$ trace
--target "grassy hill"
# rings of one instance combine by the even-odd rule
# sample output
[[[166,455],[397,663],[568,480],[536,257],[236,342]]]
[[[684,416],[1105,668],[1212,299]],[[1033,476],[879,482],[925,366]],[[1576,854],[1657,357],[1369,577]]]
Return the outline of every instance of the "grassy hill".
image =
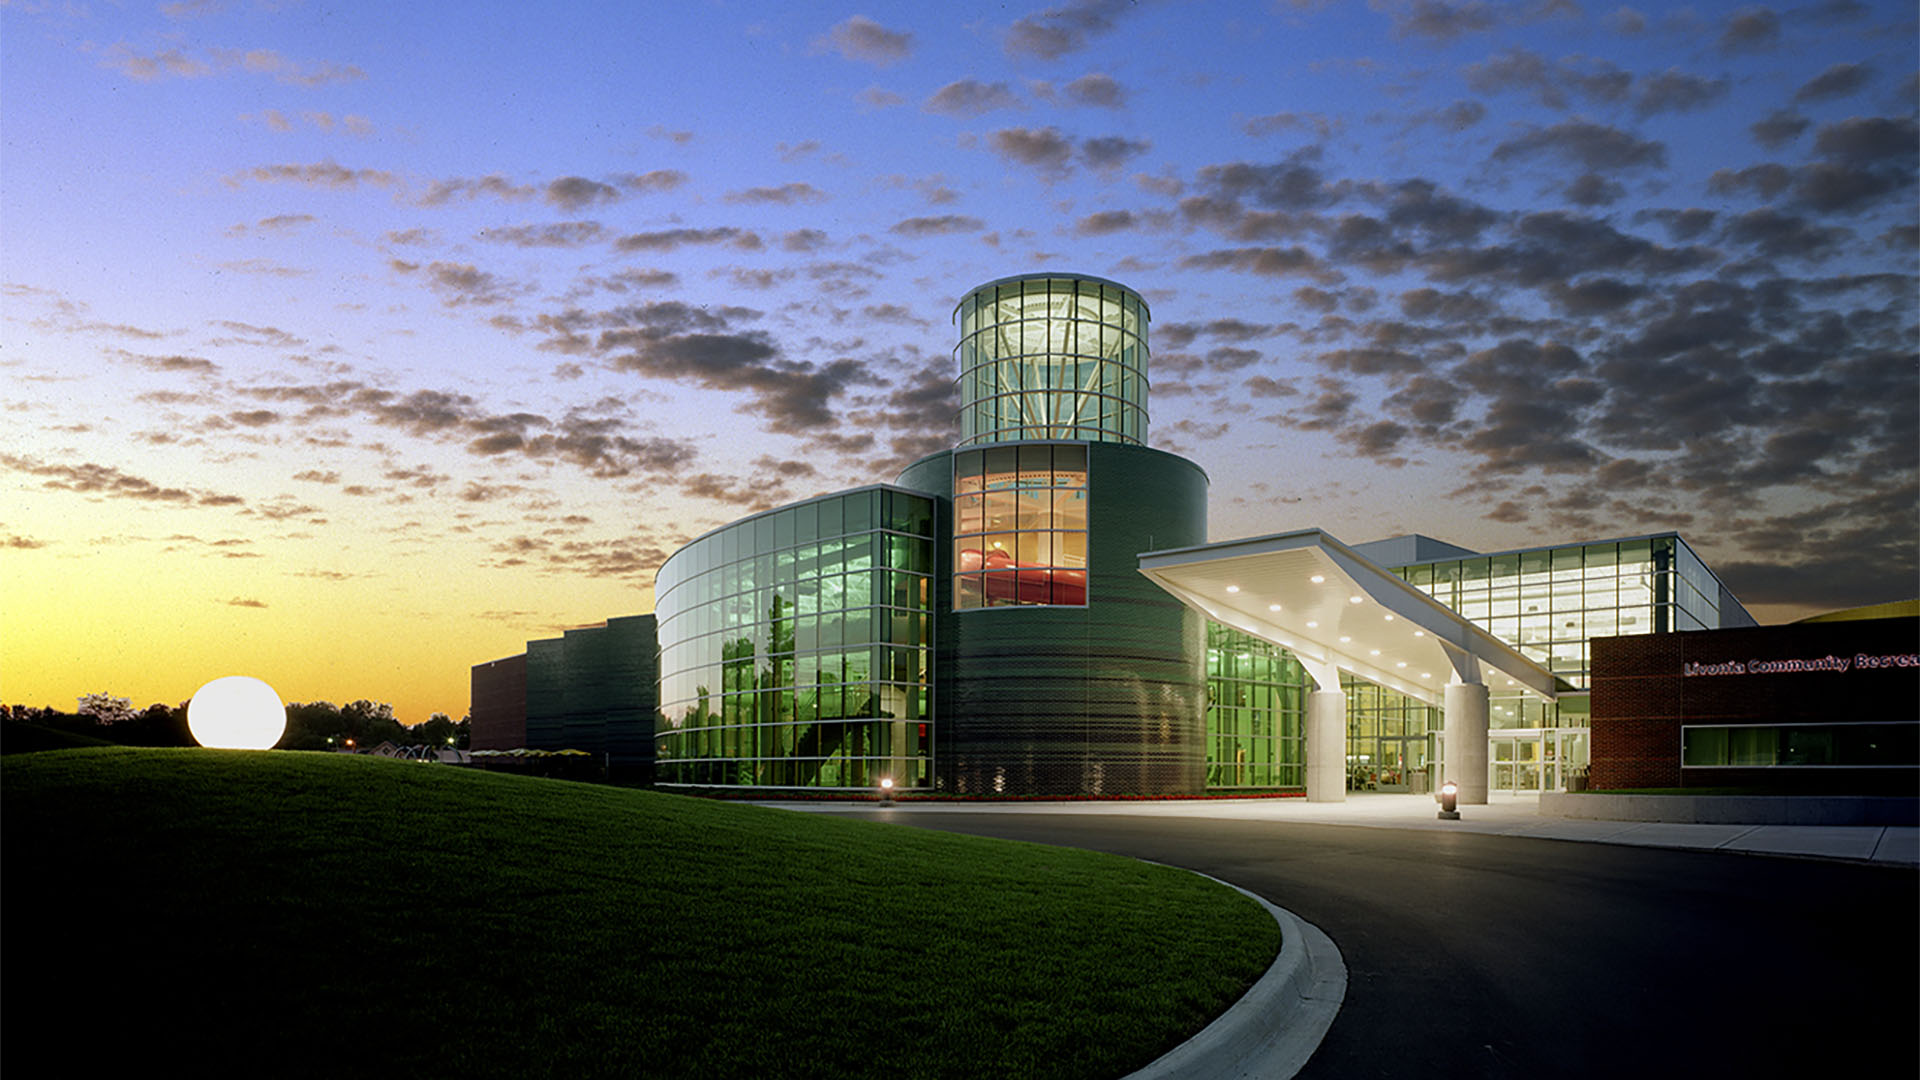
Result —
[[[325,1075],[823,1077],[1113,1077],[1148,1062],[1220,1013],[1273,959],[1279,934],[1256,904],[1203,878],[1116,857],[666,795],[344,755],[110,748],[10,755],[0,765],[0,858],[4,858],[4,1068],[43,1071],[51,1054],[78,1072],[182,1065],[210,1075]]]

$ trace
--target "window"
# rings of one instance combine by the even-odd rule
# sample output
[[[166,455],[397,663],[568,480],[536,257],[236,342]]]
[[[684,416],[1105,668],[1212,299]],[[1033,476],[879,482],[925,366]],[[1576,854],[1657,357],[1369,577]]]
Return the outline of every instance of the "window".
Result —
[[[954,458],[954,606],[956,610],[1025,605],[1084,606],[1087,602],[1087,453],[1083,445],[1019,444],[957,453]]]

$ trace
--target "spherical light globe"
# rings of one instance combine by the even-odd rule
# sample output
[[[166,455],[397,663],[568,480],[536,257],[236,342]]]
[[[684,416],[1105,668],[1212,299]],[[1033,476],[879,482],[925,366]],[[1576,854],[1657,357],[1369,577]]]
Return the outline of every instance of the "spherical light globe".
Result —
[[[269,749],[281,739],[286,727],[285,706],[274,690],[262,680],[246,676],[228,676],[213,680],[196,691],[188,706],[188,726],[193,737],[202,747],[232,749]]]

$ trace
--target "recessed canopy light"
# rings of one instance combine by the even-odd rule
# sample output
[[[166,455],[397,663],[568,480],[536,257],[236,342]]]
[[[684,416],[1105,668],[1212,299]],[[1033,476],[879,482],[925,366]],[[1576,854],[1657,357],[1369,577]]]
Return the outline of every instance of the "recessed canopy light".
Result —
[[[1317,621],[1308,621],[1305,625],[1309,628],[1317,628],[1319,624]]]
[[[1509,678],[1506,682],[1506,686],[1515,686],[1515,681]]]
[[[1413,634],[1417,638],[1425,637],[1424,632],[1425,631],[1417,630]]]
[[[1396,667],[1404,669],[1407,665],[1406,661],[1401,661],[1396,663]]]
[[[1381,650],[1377,649],[1370,650],[1370,655],[1374,656],[1378,656],[1381,654]]]
[[[1364,598],[1356,595],[1349,598],[1349,602],[1352,604],[1358,604],[1362,602]]]
[[[1384,621],[1390,622],[1394,621],[1395,616],[1389,613],[1384,615]]]
[[[1231,593],[1238,593],[1240,590],[1237,585],[1230,585],[1226,587],[1226,592]]]
[[[1277,604],[1270,604],[1268,610],[1271,612],[1278,612],[1282,610],[1282,605],[1275,603]]]
[[[1324,575],[1316,574],[1310,577],[1310,582],[1316,584],[1324,583],[1325,580]]]
[[[1351,640],[1351,636],[1343,635],[1338,639],[1342,643],[1350,643],[1352,639]]]
[[[1422,679],[1432,679],[1431,673],[1424,672],[1420,674]]]

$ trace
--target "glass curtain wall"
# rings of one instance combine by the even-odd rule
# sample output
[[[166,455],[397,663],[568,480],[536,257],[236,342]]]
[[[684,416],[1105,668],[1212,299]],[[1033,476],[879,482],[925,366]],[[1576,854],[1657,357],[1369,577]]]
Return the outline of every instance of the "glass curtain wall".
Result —
[[[750,518],[707,534],[672,557],[658,574],[656,603],[661,647],[661,723],[656,739],[659,784],[869,789],[887,776],[906,789],[930,787],[934,729],[928,682],[932,633],[930,576],[935,561],[934,502],[924,496],[884,486],[816,499]]]
[[[1348,703],[1347,785],[1349,789],[1424,793],[1430,790],[1430,781],[1438,762],[1437,734],[1441,729],[1441,710],[1422,701],[1366,681],[1343,675],[1341,681]]]
[[[1023,444],[954,453],[954,609],[1015,605],[1085,606],[1087,602],[1088,482],[1086,446],[1076,444]]]
[[[1719,586],[1705,566],[1676,535],[1570,546],[1425,563],[1396,569],[1394,573],[1516,648],[1577,688],[1587,688],[1590,638],[1719,627]]]
[[[956,307],[959,336],[956,355],[961,403],[961,445],[1038,439],[1114,441],[1144,446],[1147,438],[1148,307],[1135,292],[1114,282],[1078,277],[1038,276],[1000,281],[973,290]]]
[[[1285,649],[1211,621],[1207,625],[1208,748],[1207,785],[1210,789],[1254,789],[1299,788],[1304,786],[1302,717],[1309,680],[1297,660]]]

